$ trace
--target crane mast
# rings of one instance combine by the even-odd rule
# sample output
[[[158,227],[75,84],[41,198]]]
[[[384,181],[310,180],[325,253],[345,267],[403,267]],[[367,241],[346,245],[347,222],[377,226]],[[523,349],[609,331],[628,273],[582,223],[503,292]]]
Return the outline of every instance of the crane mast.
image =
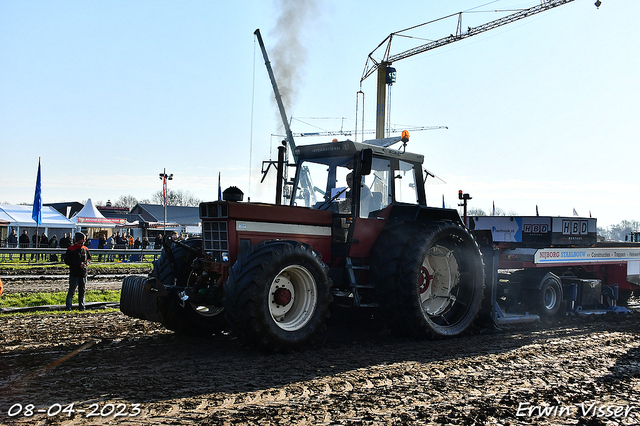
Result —
[[[392,33],[379,44],[368,56],[360,82],[361,87],[363,81],[377,71],[378,75],[377,82],[376,134],[376,138],[384,138],[384,123],[386,104],[386,86],[392,77],[395,81],[395,70],[389,66],[394,62],[447,45],[528,17],[574,1],[575,0],[541,0],[540,4],[529,8],[520,10],[514,13],[486,23],[476,27],[469,27],[464,32],[462,26],[462,17],[464,12],[455,13],[438,19],[414,26]],[[458,15],[458,20],[456,33],[405,51],[391,56],[391,45],[393,37],[407,31],[452,17]],[[384,55],[379,62],[373,56],[385,43]],[[598,0],[596,6],[600,5]]]

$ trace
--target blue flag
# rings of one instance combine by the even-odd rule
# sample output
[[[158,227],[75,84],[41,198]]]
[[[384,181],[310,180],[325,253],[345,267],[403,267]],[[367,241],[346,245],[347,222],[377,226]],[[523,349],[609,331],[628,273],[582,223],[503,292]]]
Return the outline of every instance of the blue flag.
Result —
[[[41,184],[41,175],[40,158],[38,168],[36,184],[32,214],[32,218],[38,225],[42,224],[42,207]]]
[[[218,200],[222,200],[221,181],[220,183],[220,173],[219,171],[218,188]]]

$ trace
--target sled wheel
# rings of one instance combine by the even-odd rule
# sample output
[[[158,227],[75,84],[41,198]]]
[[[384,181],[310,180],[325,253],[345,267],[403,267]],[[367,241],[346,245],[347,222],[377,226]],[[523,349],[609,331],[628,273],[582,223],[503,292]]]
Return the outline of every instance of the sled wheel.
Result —
[[[299,347],[308,342],[324,328],[324,323],[329,314],[330,292],[331,283],[327,276],[327,267],[322,261],[320,255],[307,245],[293,241],[271,241],[260,244],[241,256],[231,269],[229,277],[224,286],[226,318],[229,323],[247,342],[263,349],[278,351],[285,351]]]
[[[452,222],[440,221],[427,226],[407,243],[398,275],[399,303],[400,308],[397,314],[406,327],[412,334],[425,335],[433,337],[458,335],[467,329],[472,323],[480,310],[484,287],[484,270],[481,252],[473,236],[462,226]]]
[[[540,288],[537,293],[537,310],[539,314],[548,317],[554,316],[559,310],[561,306],[563,298],[563,293],[560,279],[554,273],[547,273],[542,279]]]

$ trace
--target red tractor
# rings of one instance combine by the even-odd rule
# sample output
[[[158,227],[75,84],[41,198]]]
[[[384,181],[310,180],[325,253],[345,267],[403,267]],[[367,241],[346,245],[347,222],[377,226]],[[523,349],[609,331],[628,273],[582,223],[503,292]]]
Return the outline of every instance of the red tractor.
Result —
[[[454,336],[466,330],[476,318],[482,304],[484,285],[484,267],[479,245],[464,225],[456,210],[427,207],[424,185],[423,156],[405,152],[406,142],[401,150],[369,143],[347,141],[295,147],[295,177],[288,182],[279,181],[278,195],[284,193],[285,205],[242,202],[242,192],[234,186],[226,190],[223,201],[201,203],[202,239],[179,241],[166,240],[163,251],[149,277],[127,277],[122,284],[121,309],[126,315],[160,322],[176,332],[192,334],[213,333],[231,328],[251,344],[269,350],[286,350],[306,344],[323,329],[332,303],[357,308],[378,308],[392,330],[420,336]],[[286,166],[280,161],[279,171]]]

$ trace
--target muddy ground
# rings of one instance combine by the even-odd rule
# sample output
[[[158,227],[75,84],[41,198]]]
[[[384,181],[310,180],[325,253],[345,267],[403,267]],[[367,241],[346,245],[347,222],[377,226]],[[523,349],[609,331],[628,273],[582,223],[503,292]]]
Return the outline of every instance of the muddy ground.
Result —
[[[286,354],[258,353],[231,334],[201,338],[180,337],[153,323],[130,318],[118,312],[95,312],[73,314],[5,317],[0,320],[0,424],[92,425],[97,424],[167,424],[176,425],[273,424],[372,425],[434,424],[469,425],[640,424],[640,313],[584,319],[569,317],[550,323],[495,330],[476,326],[471,334],[438,341],[418,341],[389,335],[376,319],[355,320],[353,315],[334,314],[321,340],[303,351]]]

